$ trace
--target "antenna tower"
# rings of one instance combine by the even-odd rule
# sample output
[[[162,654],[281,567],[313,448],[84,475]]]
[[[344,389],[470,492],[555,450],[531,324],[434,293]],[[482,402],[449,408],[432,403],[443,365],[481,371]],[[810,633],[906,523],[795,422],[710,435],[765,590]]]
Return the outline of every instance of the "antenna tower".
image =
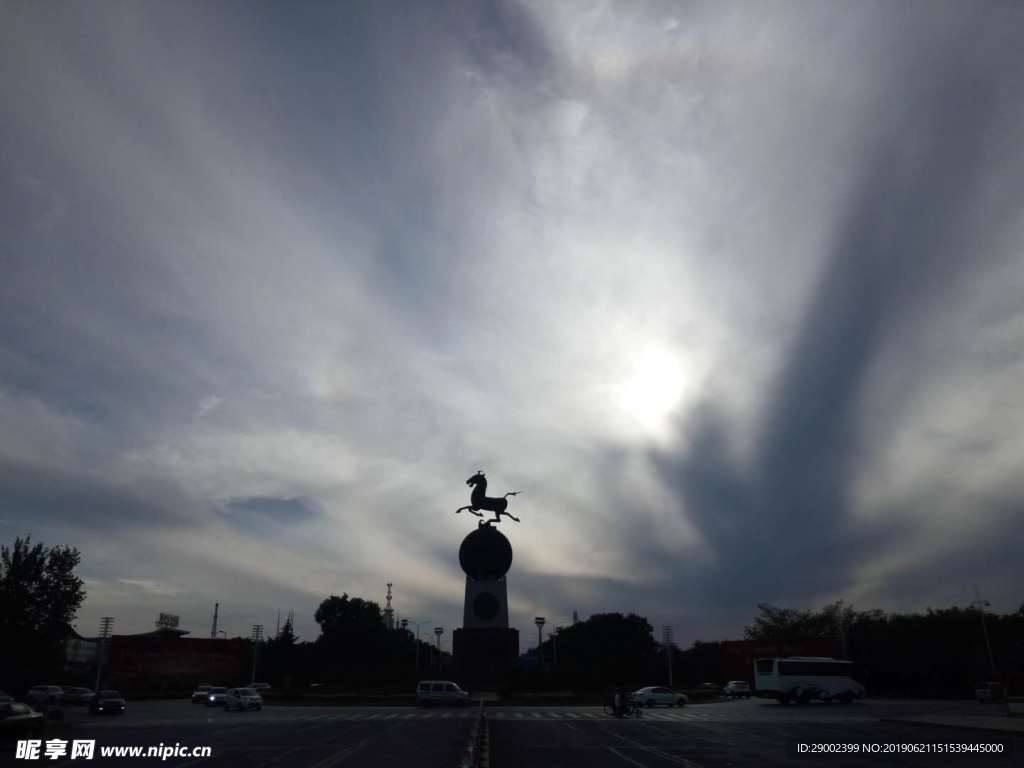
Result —
[[[385,627],[390,630],[394,629],[394,612],[392,606],[392,582],[387,582],[386,604],[384,612]]]

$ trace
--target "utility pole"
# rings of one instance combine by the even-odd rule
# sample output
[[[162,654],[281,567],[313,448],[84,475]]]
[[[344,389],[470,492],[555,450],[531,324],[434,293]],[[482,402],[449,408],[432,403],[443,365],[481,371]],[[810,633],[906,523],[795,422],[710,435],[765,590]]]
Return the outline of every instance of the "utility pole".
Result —
[[[216,639],[218,632],[218,622],[219,602],[216,602],[215,605],[212,623],[211,634],[211,639]]]
[[[99,695],[102,677],[102,671],[104,652],[104,647],[107,641],[112,635],[112,629],[114,622],[114,617],[102,617],[101,622],[100,631],[97,640],[97,671],[95,687],[95,691],[97,696]]]
[[[443,627],[435,627],[433,631],[436,637],[437,657],[437,669],[440,673],[442,660],[441,657],[441,636],[444,631]]]
[[[543,627],[546,623],[545,617],[540,616],[536,617],[534,622],[538,629],[538,644],[537,648],[538,664],[538,669],[543,669],[543,664],[542,653],[541,649],[542,645],[542,635]]]
[[[673,638],[674,630],[672,625],[663,625],[663,644],[667,655],[668,677],[668,685],[671,689],[673,685],[673,662],[672,655]]]
[[[422,620],[418,622],[414,621],[404,620],[416,626],[415,647],[415,670],[418,674],[420,665],[420,627],[425,624],[429,624],[431,620]]]
[[[977,599],[970,604],[979,610],[985,643],[990,663],[990,668],[993,675],[996,673],[996,667],[985,620],[985,609],[990,607],[990,603],[980,597],[980,593],[975,583],[974,588]]]
[[[263,634],[264,628],[262,624],[257,624],[252,627],[253,654],[252,673],[252,682],[256,682],[257,659],[259,648],[259,646],[263,639]]]

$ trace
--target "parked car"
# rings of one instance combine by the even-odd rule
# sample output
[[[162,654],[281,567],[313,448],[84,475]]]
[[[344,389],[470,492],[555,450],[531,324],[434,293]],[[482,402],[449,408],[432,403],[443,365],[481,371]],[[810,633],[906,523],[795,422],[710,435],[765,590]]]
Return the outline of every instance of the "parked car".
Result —
[[[750,698],[751,694],[751,688],[748,682],[737,680],[727,682],[723,690],[723,694],[728,698]]]
[[[980,703],[995,701],[1001,701],[1004,696],[1004,692],[1002,684],[998,682],[981,682],[976,684],[975,689],[975,696]]]
[[[63,695],[63,690],[60,686],[52,685],[36,685],[31,688],[26,695],[26,703],[35,709],[40,710],[48,707],[60,705]]]
[[[41,713],[35,710],[27,704],[19,703],[12,701],[0,702],[0,736],[11,736],[15,737],[38,736],[44,727],[45,719]]]
[[[698,685],[697,688],[702,691],[712,694],[721,695],[722,691],[722,687],[715,683],[711,682],[705,682]]]
[[[630,700],[641,706],[655,706],[659,705],[672,706],[685,706],[689,701],[688,697],[684,694],[666,687],[654,686],[648,686],[639,689],[630,694]]]
[[[229,710],[236,709],[240,711],[249,709],[262,710],[262,697],[255,689],[249,687],[247,688],[234,688],[227,691],[224,697],[224,706],[225,710]]]
[[[211,687],[208,689],[205,703],[207,707],[220,707],[224,706],[226,696],[228,689],[225,687]]]
[[[4,691],[0,689],[0,704],[13,702],[14,701],[13,697],[8,694]]]
[[[272,686],[268,683],[264,682],[255,682],[247,687],[256,691],[262,695],[267,691],[271,690]]]
[[[84,687],[72,686],[62,686],[63,693],[61,700],[63,704],[80,705],[86,705],[94,698],[95,694],[92,690]]]
[[[91,714],[123,714],[126,707],[126,702],[122,694],[115,690],[108,689],[99,691],[89,703],[89,710]]]
[[[191,702],[194,704],[207,703],[209,692],[213,686],[208,684],[198,685],[191,695]]]
[[[419,682],[417,686],[416,699],[418,705],[427,706],[438,704],[469,705],[469,693],[459,687],[456,683],[449,681],[428,680]]]

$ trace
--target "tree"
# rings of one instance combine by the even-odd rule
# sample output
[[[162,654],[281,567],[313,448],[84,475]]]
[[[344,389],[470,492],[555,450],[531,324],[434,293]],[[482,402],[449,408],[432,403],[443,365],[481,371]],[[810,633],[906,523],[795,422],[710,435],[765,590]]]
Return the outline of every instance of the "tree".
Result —
[[[845,605],[843,601],[838,601],[825,606],[818,611],[784,608],[765,603],[759,603],[758,607],[761,612],[744,630],[745,639],[784,643],[839,636],[843,630],[856,620],[857,615],[851,606]]]
[[[85,597],[83,581],[73,574],[80,561],[80,553],[75,548],[59,546],[47,549],[41,542],[33,545],[29,536],[24,539],[18,537],[12,548],[0,547],[0,636],[4,641],[4,653],[0,655],[0,685],[8,689],[21,690],[35,677],[43,677],[61,670],[68,629]]]
[[[608,689],[616,685],[644,685],[654,670],[664,667],[663,660],[660,664],[652,627],[646,618],[634,614],[606,613],[592,615],[589,619],[559,629],[557,634],[558,660],[556,675],[558,681],[581,689],[598,690]],[[545,658],[553,658],[552,643],[557,642],[549,636],[541,650]]]
[[[378,678],[387,661],[387,651],[390,647],[379,604],[356,597],[351,598],[345,593],[340,597],[333,595],[322,602],[315,613],[315,619],[321,628],[321,634],[316,642],[321,667],[326,673],[331,682],[340,683],[363,682]]]

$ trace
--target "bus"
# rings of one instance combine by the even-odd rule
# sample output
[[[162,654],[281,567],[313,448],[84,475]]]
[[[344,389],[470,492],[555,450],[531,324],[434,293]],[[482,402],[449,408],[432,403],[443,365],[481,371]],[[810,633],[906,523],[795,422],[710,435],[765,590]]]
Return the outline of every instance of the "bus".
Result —
[[[864,687],[851,678],[852,662],[827,657],[800,656],[796,657],[757,659],[754,664],[755,695],[762,698],[776,698],[781,704],[796,703],[807,703],[818,700],[828,703],[835,701],[849,703],[864,697]]]

